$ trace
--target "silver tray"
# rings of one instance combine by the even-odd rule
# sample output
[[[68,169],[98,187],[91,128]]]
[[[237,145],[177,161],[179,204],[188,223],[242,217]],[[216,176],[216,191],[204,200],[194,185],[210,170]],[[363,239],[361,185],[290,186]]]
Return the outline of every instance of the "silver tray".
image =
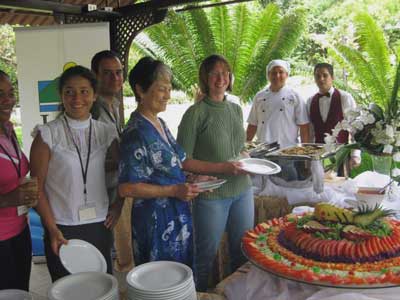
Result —
[[[357,290],[364,289],[370,289],[391,288],[395,288],[400,286],[394,283],[380,284],[361,284],[357,285],[345,284],[332,284],[327,282],[319,281],[307,281],[302,279],[277,272],[275,269],[265,267],[249,256],[246,251],[242,243],[241,245],[242,252],[247,259],[254,265],[260,269],[274,276],[284,279],[289,280],[300,283],[322,287],[338,288],[343,289],[353,289]]]
[[[266,158],[273,158],[289,160],[322,160],[331,157],[335,155],[340,146],[339,146],[334,150],[336,151],[328,152],[324,149],[325,144],[317,143],[300,143],[295,145],[283,148],[266,154],[265,155]],[[306,146],[310,146],[317,149],[321,149],[321,152],[317,154],[313,155],[297,154],[291,154],[283,153],[283,151],[291,149],[297,147],[304,147]]]

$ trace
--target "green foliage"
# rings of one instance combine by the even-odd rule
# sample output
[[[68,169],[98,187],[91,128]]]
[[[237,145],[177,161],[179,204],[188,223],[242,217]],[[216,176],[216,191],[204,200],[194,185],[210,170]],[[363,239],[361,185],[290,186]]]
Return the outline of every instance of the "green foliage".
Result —
[[[400,76],[395,80],[394,76],[396,72],[390,62],[390,55],[394,54],[391,50],[385,38],[384,32],[372,17],[365,13],[357,13],[354,19],[355,32],[353,45],[345,45],[341,43],[336,43],[331,49],[330,54],[342,64],[347,66],[348,69],[352,71],[351,78],[358,83],[360,88],[364,94],[357,97],[365,104],[374,102],[385,110],[389,115],[394,108],[397,114],[397,96],[398,84],[394,83],[400,79]]]
[[[15,43],[15,35],[11,26],[7,25],[1,25],[0,28],[0,69],[8,74],[14,86],[18,100],[17,76],[16,68]]]
[[[150,55],[166,62],[171,66],[174,76],[174,86],[190,94],[198,79],[198,71],[201,61],[209,55],[217,53],[225,56],[230,63],[235,77],[235,81],[233,93],[240,96],[243,101],[249,101],[262,86],[266,85],[265,66],[270,60],[276,58],[287,58],[295,47],[306,26],[306,11],[301,9],[296,9],[283,16],[280,15],[279,7],[274,4],[269,4],[263,9],[249,9],[249,5],[242,4],[233,6],[220,6],[209,9],[199,9],[181,13],[169,12],[166,21],[144,31],[146,35],[135,39],[133,48],[139,53]]]

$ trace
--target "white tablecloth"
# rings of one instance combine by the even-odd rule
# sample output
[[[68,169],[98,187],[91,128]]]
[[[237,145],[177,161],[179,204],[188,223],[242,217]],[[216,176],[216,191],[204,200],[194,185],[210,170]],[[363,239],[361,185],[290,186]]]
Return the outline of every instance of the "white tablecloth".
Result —
[[[294,282],[294,281],[282,279],[272,275],[252,265],[249,272],[236,277],[225,286],[224,293],[228,300],[323,300],[396,300],[400,299],[400,287],[391,288],[369,289],[356,289],[328,288]]]

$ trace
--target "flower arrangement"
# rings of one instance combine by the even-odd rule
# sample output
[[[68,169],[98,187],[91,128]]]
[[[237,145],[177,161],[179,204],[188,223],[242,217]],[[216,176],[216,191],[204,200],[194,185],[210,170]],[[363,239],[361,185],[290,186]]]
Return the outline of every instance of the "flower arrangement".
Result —
[[[337,164],[342,163],[345,158],[349,153],[351,149],[360,149],[368,152],[373,155],[392,156],[394,162],[400,162],[400,114],[398,104],[399,101],[398,94],[400,83],[400,63],[397,70],[392,92],[390,99],[382,106],[372,103],[367,107],[361,107],[347,111],[345,113],[344,119],[335,126],[331,135],[327,134],[324,138],[326,150],[329,151],[336,149],[336,139],[340,131],[344,130],[350,133],[354,142],[343,146],[338,152],[337,159]],[[396,177],[400,176],[400,169],[396,167],[392,169],[392,176]]]

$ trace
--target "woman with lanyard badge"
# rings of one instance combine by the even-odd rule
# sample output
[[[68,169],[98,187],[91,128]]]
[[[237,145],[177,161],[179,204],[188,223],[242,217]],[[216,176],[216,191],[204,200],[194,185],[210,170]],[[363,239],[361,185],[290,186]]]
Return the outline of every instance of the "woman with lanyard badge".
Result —
[[[24,183],[24,178],[29,170],[28,160],[20,150],[12,124],[10,121],[11,113],[16,101],[13,87],[7,74],[0,70],[0,179],[0,289],[17,289],[28,290],[31,267],[31,244],[30,231],[27,222],[26,207],[17,206],[18,204],[29,201],[33,202],[38,199],[37,185],[37,181],[32,181],[28,183]]]
[[[32,174],[36,175],[42,188],[37,210],[41,217],[45,230],[45,252],[49,271],[53,281],[70,273],[63,267],[58,256],[60,246],[67,243],[67,239],[82,239],[92,244],[101,251],[107,262],[107,272],[112,274],[111,253],[112,238],[110,229],[117,221],[121,208],[121,202],[116,202],[110,206],[105,183],[105,175],[106,165],[117,165],[118,157],[118,135],[114,127],[92,119],[90,114],[90,110],[96,98],[96,79],[91,71],[81,66],[75,66],[64,71],[60,78],[59,89],[65,112],[56,119],[44,125],[37,126],[36,135],[31,148]],[[106,153],[111,153],[112,161],[106,161]]]

